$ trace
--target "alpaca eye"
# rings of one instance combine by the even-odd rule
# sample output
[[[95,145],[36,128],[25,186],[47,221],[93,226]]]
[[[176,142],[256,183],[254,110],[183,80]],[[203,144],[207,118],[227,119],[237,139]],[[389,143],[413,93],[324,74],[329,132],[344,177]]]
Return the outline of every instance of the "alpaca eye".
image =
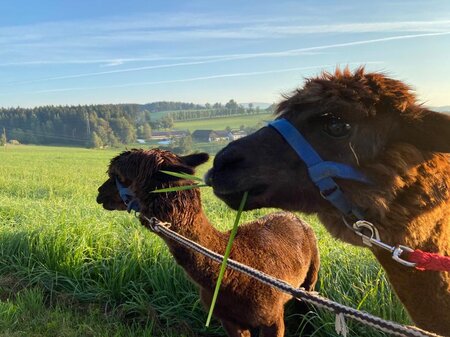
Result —
[[[342,138],[349,135],[349,134],[351,130],[351,125],[344,120],[338,117],[334,117],[329,118],[323,125],[323,131],[328,135],[335,138]]]

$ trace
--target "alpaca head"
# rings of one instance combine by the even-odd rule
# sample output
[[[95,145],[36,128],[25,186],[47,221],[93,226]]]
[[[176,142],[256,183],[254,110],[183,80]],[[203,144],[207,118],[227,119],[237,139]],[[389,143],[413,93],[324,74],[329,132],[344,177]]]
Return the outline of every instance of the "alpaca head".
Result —
[[[97,202],[102,205],[106,210],[127,210],[126,206],[120,197],[116,184],[116,180],[129,189],[136,197],[143,208],[157,196],[151,192],[158,189],[188,184],[190,182],[166,174],[160,171],[169,171],[182,173],[193,174],[196,166],[202,164],[208,160],[209,156],[205,153],[200,153],[183,156],[178,156],[168,151],[157,149],[146,150],[138,149],[125,151],[112,159],[109,165],[107,173],[109,178],[98,188],[98,193]]]
[[[423,162],[434,152],[450,152],[450,116],[430,111],[417,104],[415,96],[406,84],[380,73],[367,73],[361,68],[352,73],[347,69],[332,74],[326,73],[306,81],[303,87],[286,96],[278,106],[277,117],[287,119],[309,142],[323,160],[343,163],[357,168],[384,190],[370,194],[379,197],[380,203],[385,203],[397,183],[394,178],[407,173],[410,168]],[[273,207],[310,212],[333,211],[333,207],[323,198],[310,179],[304,163],[276,130],[270,127],[264,127],[253,134],[232,142],[215,157],[213,169],[207,174],[207,183],[213,187],[215,194],[233,208],[238,207],[242,191],[250,191],[246,208]],[[339,184],[344,191],[355,191],[361,194],[367,186],[347,180],[338,180]],[[374,204],[373,200],[355,197],[358,201]]]

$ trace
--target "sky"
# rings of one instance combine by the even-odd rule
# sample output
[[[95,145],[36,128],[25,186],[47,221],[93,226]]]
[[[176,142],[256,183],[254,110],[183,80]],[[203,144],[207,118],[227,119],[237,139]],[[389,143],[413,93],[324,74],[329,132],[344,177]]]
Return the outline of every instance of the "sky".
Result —
[[[145,103],[164,100],[200,103],[226,102],[231,99],[241,102],[278,102],[282,94],[289,92],[302,84],[305,78],[319,74],[322,70],[333,71],[337,66],[355,68],[365,64],[367,71],[379,71],[406,82],[414,88],[421,102],[429,106],[450,105],[450,0],[379,1],[272,1],[250,0],[246,1],[102,0],[16,0],[0,2],[0,106],[73,105],[107,103]]]

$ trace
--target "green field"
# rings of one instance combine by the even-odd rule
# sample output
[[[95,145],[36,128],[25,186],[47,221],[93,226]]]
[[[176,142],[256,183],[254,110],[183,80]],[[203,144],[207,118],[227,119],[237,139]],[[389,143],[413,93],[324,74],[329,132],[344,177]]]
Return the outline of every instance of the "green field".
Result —
[[[196,287],[189,282],[181,269],[176,265],[162,241],[155,235],[140,226],[135,217],[124,212],[107,212],[96,203],[97,188],[106,178],[106,168],[109,161],[118,152],[69,148],[26,146],[11,146],[0,151],[0,336],[225,336],[224,332],[215,320],[210,329],[204,326],[207,314],[199,302]],[[303,217],[313,226],[318,237],[321,255],[321,270],[317,290],[327,297],[391,320],[406,323],[411,323],[390,289],[384,273],[368,251],[343,244],[332,239],[314,217]],[[235,213],[214,197],[209,189],[203,189],[203,202],[205,210],[212,222],[221,229],[231,228]],[[313,308],[307,318],[316,329],[314,336],[338,336],[334,331],[334,315]],[[347,321],[351,331],[349,336],[387,336],[354,322]],[[288,336],[297,336],[301,318],[289,311],[285,317],[289,327]],[[245,222],[268,212],[259,210],[242,214]],[[207,168],[207,164],[202,167],[203,173]]]
[[[253,127],[260,123],[264,123],[264,122],[272,119],[273,115],[269,113],[252,115],[239,116],[223,117],[217,118],[203,119],[188,121],[182,121],[174,123],[174,129],[183,130],[188,130],[192,132],[199,129],[204,129],[223,130],[227,127],[234,129],[238,129],[242,125],[249,127]]]

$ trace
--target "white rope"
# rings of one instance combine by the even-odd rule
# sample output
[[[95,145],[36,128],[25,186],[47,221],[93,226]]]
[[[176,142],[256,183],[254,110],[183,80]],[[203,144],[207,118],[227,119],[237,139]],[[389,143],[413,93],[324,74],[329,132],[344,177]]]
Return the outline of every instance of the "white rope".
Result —
[[[348,332],[349,332],[348,328],[346,324],[345,317],[342,313],[338,313],[337,315],[336,313],[335,324],[335,329],[338,334],[344,336],[342,337],[347,337]]]
[[[406,326],[390,321],[382,319],[378,317],[365,312],[360,311],[333,301],[321,296],[314,292],[308,292],[302,288],[295,288],[283,281],[231,259],[227,260],[227,267],[236,270],[256,279],[265,284],[273,287],[280,291],[287,293],[298,299],[307,302],[324,309],[334,312],[338,317],[336,317],[336,328],[338,333],[345,337],[348,332],[348,328],[345,322],[345,317],[351,318],[364,324],[384,332],[403,337],[444,337],[437,334],[414,327]],[[141,214],[141,217],[148,221],[151,230],[155,232],[160,233],[182,245],[210,258],[220,264],[223,260],[223,256],[206,248],[195,242],[182,236],[168,228],[171,224],[162,222],[155,218],[150,219]]]

